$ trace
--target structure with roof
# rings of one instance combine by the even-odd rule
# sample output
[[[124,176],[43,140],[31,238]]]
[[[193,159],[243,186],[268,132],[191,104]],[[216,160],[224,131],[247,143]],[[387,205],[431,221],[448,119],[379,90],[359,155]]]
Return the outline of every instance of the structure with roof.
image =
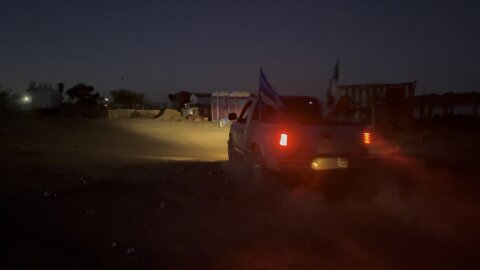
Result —
[[[214,121],[217,121],[221,119],[227,119],[229,113],[236,113],[238,116],[246,103],[254,97],[252,93],[245,91],[221,91],[219,92],[213,92],[211,95],[211,111],[212,117],[210,118]]]
[[[416,80],[411,82],[388,84],[367,84],[345,85],[338,85],[338,91],[340,97],[334,109],[338,119],[351,122],[364,123],[369,123],[380,126],[387,126],[395,128],[402,128],[411,124],[413,120],[413,99],[415,94]]]

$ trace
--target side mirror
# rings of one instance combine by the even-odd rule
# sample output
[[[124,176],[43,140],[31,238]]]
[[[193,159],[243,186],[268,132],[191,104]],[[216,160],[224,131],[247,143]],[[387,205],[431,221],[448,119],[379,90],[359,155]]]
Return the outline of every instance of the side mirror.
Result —
[[[237,114],[235,113],[229,113],[228,115],[228,119],[229,121],[233,121],[237,120]]]

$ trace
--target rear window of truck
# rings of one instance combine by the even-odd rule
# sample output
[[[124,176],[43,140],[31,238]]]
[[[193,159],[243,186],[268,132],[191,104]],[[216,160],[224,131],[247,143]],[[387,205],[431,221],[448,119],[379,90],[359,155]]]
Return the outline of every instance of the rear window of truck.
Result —
[[[281,120],[282,121],[292,121],[299,124],[316,124],[321,123],[322,119],[322,108],[321,104],[317,98],[309,97],[281,97],[281,101],[282,101],[285,107],[281,115],[272,107],[268,105],[260,105],[260,117],[262,122],[271,123],[277,123]]]

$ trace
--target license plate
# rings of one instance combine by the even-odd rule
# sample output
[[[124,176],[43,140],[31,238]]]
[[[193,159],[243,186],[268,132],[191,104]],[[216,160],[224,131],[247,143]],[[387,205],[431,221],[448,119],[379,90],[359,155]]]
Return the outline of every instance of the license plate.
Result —
[[[337,167],[340,168],[348,168],[349,164],[348,159],[344,158],[337,158]]]

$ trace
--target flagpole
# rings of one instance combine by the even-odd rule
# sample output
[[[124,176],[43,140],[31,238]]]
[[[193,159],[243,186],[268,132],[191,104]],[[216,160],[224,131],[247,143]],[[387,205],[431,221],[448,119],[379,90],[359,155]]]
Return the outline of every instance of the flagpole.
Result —
[[[263,72],[262,67],[260,67],[259,82],[259,86],[257,96],[258,94],[257,98],[257,102],[259,111],[259,118],[260,122],[262,119],[261,114],[261,110],[262,112],[260,105],[261,105],[260,101],[261,101],[260,89],[260,85],[261,77]]]

